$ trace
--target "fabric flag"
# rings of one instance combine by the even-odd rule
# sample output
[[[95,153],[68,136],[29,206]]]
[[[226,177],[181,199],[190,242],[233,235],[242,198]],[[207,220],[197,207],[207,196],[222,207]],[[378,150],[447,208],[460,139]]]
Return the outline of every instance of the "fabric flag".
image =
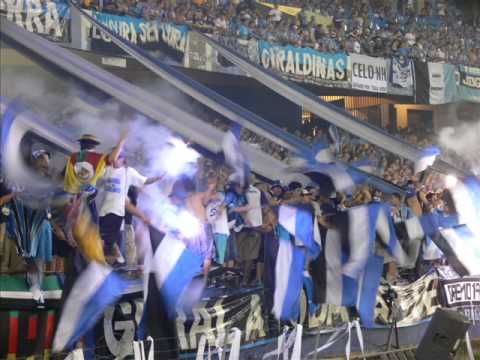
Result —
[[[250,175],[250,166],[245,155],[241,149],[240,138],[241,126],[235,123],[226,133],[223,139],[222,146],[223,151],[226,163],[234,170],[233,179],[241,185],[246,187],[248,183]]]
[[[150,266],[150,272],[155,275],[156,284],[162,297],[163,297],[168,309],[168,316],[173,319],[176,315],[176,310],[182,295],[195,276],[199,274],[203,261],[201,256],[188,249],[183,241],[178,238],[172,233],[167,233],[153,252]]]
[[[417,174],[425,170],[429,167],[433,165],[437,157],[440,156],[441,152],[437,147],[432,146],[426,148],[422,150],[420,156],[415,163],[415,174]]]
[[[145,328],[146,334],[139,334],[139,338],[143,339],[146,335],[151,336],[154,340],[155,351],[161,352],[165,358],[178,358],[178,348],[175,315],[180,299],[195,275],[201,271],[202,260],[199,256],[188,250],[183,242],[170,233],[164,233],[151,226],[149,228],[151,248],[145,257],[144,284],[144,298],[145,302],[141,328]]]
[[[330,220],[335,227],[326,231],[322,240],[323,252],[318,261],[312,263],[312,275],[316,287],[315,296],[317,301],[345,307],[355,307],[360,315],[363,325],[369,327],[374,325],[374,312],[377,294],[383,269],[384,257],[375,254],[375,245],[378,241],[396,261],[404,266],[413,266],[421,244],[417,242],[410,245],[408,251],[404,251],[397,237],[395,227],[388,207],[381,203],[354,207],[345,212],[339,213]]]
[[[480,183],[478,179],[474,177],[467,177],[461,181],[459,180],[450,190],[455,207],[455,210],[458,215],[458,220],[460,224],[465,224],[478,236],[480,236]]]
[[[154,342],[152,337],[148,337],[145,341],[133,341],[134,359],[137,360],[154,360]]]
[[[282,226],[278,224],[277,229],[279,244],[275,269],[275,280],[274,303],[272,311],[276,318],[284,321],[295,320],[299,318],[300,304],[300,297],[303,281],[303,274],[306,255],[306,250],[302,247],[295,246],[294,241],[294,237]]]
[[[318,256],[321,245],[320,233],[319,232],[318,223],[315,218],[314,209],[307,205],[281,205],[279,208],[278,221],[288,233],[294,237],[295,245],[304,247],[309,250],[310,256],[314,257]]]
[[[469,227],[463,225],[459,226],[440,230],[440,235],[437,240],[437,244],[447,257],[449,264],[462,276],[476,276],[480,275],[480,237],[472,232]]]
[[[364,158],[364,159],[351,163],[351,165],[367,173],[373,174],[377,171],[376,162],[371,160],[367,158]]]
[[[279,248],[276,261],[275,274],[275,284],[273,314],[279,319],[284,320],[288,320],[297,319],[299,312],[299,299],[303,284],[304,263],[307,256],[313,259],[317,258],[320,252],[321,243],[318,225],[313,208],[306,205],[281,205],[278,210],[278,222]]]
[[[115,273],[110,267],[99,264],[95,262],[91,262],[77,280],[72,289],[63,307],[62,313],[57,328],[53,344],[53,352],[72,349],[80,338],[89,330],[94,326],[105,310],[119,299],[130,283]]]
[[[344,192],[349,192],[357,185],[363,184],[368,179],[364,176],[358,176],[348,171],[344,165],[336,163],[334,164],[318,164],[297,169],[293,169],[293,171],[302,173],[319,186],[322,193],[329,194],[335,191]]]
[[[321,164],[331,163],[335,160],[331,149],[329,145],[322,139],[316,139],[311,148],[305,150],[301,150],[296,156],[291,159],[290,164],[293,166],[299,166],[297,167],[306,166],[314,166],[320,163]]]

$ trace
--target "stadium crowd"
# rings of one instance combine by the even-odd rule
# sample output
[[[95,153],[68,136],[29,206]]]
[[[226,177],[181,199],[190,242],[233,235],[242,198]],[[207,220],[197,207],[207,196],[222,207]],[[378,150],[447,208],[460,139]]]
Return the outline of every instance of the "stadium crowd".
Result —
[[[416,9],[411,6],[414,2],[399,0],[366,0],[362,1],[342,0],[297,0],[275,3],[273,8],[264,6],[252,0],[121,0],[117,1],[105,0],[83,0],[84,7],[116,14],[175,23],[179,25],[188,25],[198,30],[247,40],[251,38],[261,39],[277,44],[311,48],[324,52],[344,52],[386,57],[403,56],[425,61],[444,62],[455,64],[480,65],[480,34],[479,19],[474,19],[453,6],[446,0],[432,0],[423,2],[423,7]],[[290,15],[279,6],[297,7],[302,10],[295,16]]]

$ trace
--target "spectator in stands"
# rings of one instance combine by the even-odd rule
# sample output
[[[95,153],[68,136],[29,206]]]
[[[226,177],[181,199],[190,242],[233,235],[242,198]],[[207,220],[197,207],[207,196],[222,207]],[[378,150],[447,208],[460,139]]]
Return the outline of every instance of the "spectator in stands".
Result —
[[[160,176],[147,178],[138,173],[134,168],[128,166],[125,157],[124,153],[119,153],[116,160],[112,164],[107,166],[100,185],[99,208],[99,225],[101,237],[104,242],[105,254],[108,260],[112,264],[123,264],[125,260],[119,249],[122,236],[121,229],[125,214],[125,206],[132,212],[132,207],[128,200],[127,192],[131,186],[140,187],[154,183],[160,180]],[[133,210],[144,222],[148,223],[148,219],[142,214],[137,211]]]

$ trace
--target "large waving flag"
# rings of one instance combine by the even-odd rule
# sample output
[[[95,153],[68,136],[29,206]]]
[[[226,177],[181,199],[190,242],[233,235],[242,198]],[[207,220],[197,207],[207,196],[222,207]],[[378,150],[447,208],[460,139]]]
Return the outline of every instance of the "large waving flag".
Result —
[[[195,275],[200,272],[203,259],[198,255],[189,250],[184,243],[171,233],[164,233],[151,226],[149,229],[151,248],[147,253],[145,260],[144,281],[144,296],[145,302],[142,322],[145,328],[146,334],[140,334],[139,338],[145,338],[146,335],[151,336],[155,342],[155,351],[160,351],[165,358],[178,358],[178,349],[176,327],[176,310],[181,298],[185,294]]]
[[[292,166],[314,166],[317,164],[327,164],[333,162],[335,159],[330,145],[325,142],[321,139],[316,139],[311,148],[306,149],[299,152],[296,156],[292,158],[290,162]]]
[[[313,208],[302,205],[281,205],[278,211],[278,222],[279,248],[277,256],[275,271],[275,287],[273,313],[278,319],[285,320],[292,320],[298,318],[299,308],[299,300],[303,282],[304,265],[307,255],[311,258],[318,257],[321,244],[318,224],[315,218]]]
[[[184,242],[172,233],[167,233],[159,243],[155,245],[152,249],[153,254],[149,268],[149,272],[154,275],[159,293],[163,298],[168,310],[168,316],[173,319],[176,314],[176,310],[182,295],[194,277],[200,273],[203,260],[201,256],[188,249]]]
[[[303,284],[303,274],[306,256],[306,248],[295,246],[294,241],[294,237],[280,225],[277,228],[279,244],[275,269],[275,280],[274,303],[272,311],[276,318],[284,321],[295,320],[298,318],[300,309],[300,296]]]
[[[115,303],[120,297],[128,286],[129,283],[114,272],[110,267],[99,264],[95,262],[91,262],[78,279],[74,285],[63,307],[61,317],[58,324],[53,344],[53,351],[58,352],[64,350],[70,350],[83,335],[94,326],[107,307]]]
[[[376,173],[377,167],[377,163],[374,161],[367,158],[365,158],[352,163],[351,164],[351,165],[367,173],[372,174]]]
[[[316,299],[321,303],[327,303],[339,306],[355,307],[360,315],[363,324],[368,327],[374,325],[374,311],[377,293],[383,269],[384,258],[375,254],[375,243],[379,242],[384,246],[388,253],[394,257],[397,262],[405,266],[413,266],[421,244],[417,241],[409,246],[408,250],[404,250],[396,234],[396,230],[388,208],[383,204],[371,204],[352,208],[345,212],[337,214],[331,220],[334,228],[328,229],[324,236],[322,258],[313,264],[314,270],[312,274],[316,288]]]
[[[222,146],[223,151],[226,163],[234,170],[233,178],[242,186],[246,186],[249,180],[250,172],[250,166],[245,155],[242,150],[240,144],[240,138],[241,126],[235,123],[226,133],[223,139]]]
[[[366,178],[357,177],[352,175],[345,166],[337,163],[327,164],[318,164],[298,169],[295,169],[295,172],[300,172],[309,178],[320,187],[323,193],[330,193],[334,191],[347,192],[353,189],[357,185],[361,185]]]
[[[432,146],[424,149],[422,151],[419,158],[417,160],[414,165],[414,168],[415,174],[419,173],[425,170],[429,167],[433,165],[437,157],[440,156],[441,152],[437,147]]]
[[[440,231],[440,235],[436,240],[437,244],[444,253],[447,258],[449,263],[460,275],[465,276],[467,275],[474,276],[480,275],[480,237],[472,232],[469,227],[462,225],[457,227],[442,229]]]

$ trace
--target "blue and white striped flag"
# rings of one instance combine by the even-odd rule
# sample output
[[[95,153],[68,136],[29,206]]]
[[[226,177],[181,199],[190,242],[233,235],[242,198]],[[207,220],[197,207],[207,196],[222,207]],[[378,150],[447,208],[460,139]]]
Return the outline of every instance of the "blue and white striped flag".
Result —
[[[109,267],[92,261],[77,280],[72,289],[63,307],[61,315],[53,343],[53,351],[58,352],[64,350],[69,350],[73,348],[78,340],[89,330],[93,327],[106,309],[120,298],[124,291],[128,286],[129,282],[118,275]]]
[[[462,276],[476,276],[480,275],[480,237],[472,232],[469,227],[462,225],[457,227],[442,229],[440,231],[440,236],[437,240],[439,246],[446,256],[450,265]]]
[[[318,268],[312,274],[320,296],[319,301],[339,306],[355,307],[360,315],[363,325],[369,327],[374,325],[374,313],[377,293],[383,269],[384,258],[375,254],[375,241],[380,241],[397,262],[405,266],[414,266],[420,244],[417,240],[415,244],[410,245],[407,251],[403,249],[397,237],[389,209],[383,204],[371,204],[352,208],[345,212],[337,214],[332,221],[336,226],[326,232],[323,251],[324,262],[318,262]]]
[[[318,257],[321,245],[320,234],[317,221],[316,221],[313,208],[302,205],[281,205],[278,211],[278,220],[279,224],[277,228],[279,239],[279,248],[276,261],[275,274],[275,287],[273,313],[278,319],[285,320],[291,320],[298,318],[299,308],[299,300],[301,291],[303,284],[303,277],[305,261],[306,257],[314,258]]]
[[[414,166],[415,170],[415,174],[419,173],[425,170],[432,165],[433,165],[437,157],[440,156],[441,152],[437,147],[432,146],[424,149],[422,151],[419,158],[415,161],[415,165]]]
[[[148,282],[148,277],[151,273],[155,278],[158,291],[167,310],[169,318],[175,318],[177,307],[182,296],[194,277],[200,273],[203,260],[201,256],[188,248],[183,241],[177,238],[175,234],[171,233],[167,233],[153,251],[153,257],[147,262],[145,271]],[[148,284],[146,284],[144,298],[148,297]]]
[[[300,297],[303,284],[303,274],[306,256],[306,249],[295,245],[293,236],[279,224],[277,230],[279,241],[275,270],[275,280],[274,303],[272,311],[276,318],[285,321],[294,320],[298,319],[300,308]]]
[[[223,151],[226,163],[235,171],[232,175],[232,178],[242,186],[246,186],[248,183],[250,175],[250,166],[246,157],[241,148],[240,142],[240,138],[241,126],[235,123],[226,133],[223,139],[222,146]]]

